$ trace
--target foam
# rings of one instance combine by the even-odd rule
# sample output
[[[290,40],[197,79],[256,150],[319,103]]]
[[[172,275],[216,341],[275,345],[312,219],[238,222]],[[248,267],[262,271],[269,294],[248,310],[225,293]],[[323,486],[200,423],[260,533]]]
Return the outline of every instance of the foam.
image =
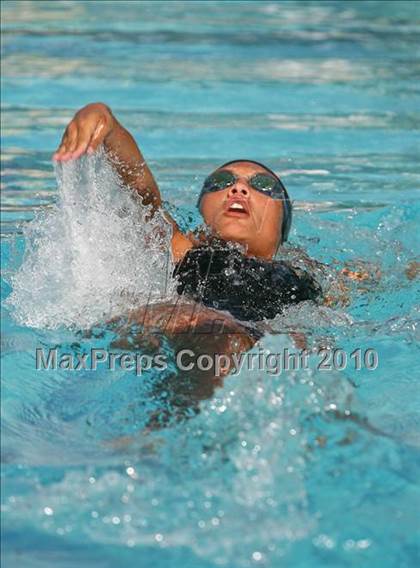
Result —
[[[171,227],[159,213],[148,220],[148,208],[144,207],[138,197],[122,185],[102,150],[94,155],[56,165],[58,197],[54,207],[42,210],[24,230],[25,244],[25,256],[21,266],[11,279],[13,291],[7,302],[11,306],[14,317],[20,324],[42,328],[55,328],[61,326],[86,328],[145,303],[169,298],[173,294],[172,265],[170,254]]]

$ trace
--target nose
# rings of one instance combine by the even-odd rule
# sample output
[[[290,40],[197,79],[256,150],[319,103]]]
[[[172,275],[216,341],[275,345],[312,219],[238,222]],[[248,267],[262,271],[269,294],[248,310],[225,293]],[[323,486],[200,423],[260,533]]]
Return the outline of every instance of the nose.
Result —
[[[246,182],[239,179],[240,180],[237,180],[235,184],[229,188],[228,193],[228,198],[238,197],[247,198],[249,197],[250,193],[249,187],[248,186]]]

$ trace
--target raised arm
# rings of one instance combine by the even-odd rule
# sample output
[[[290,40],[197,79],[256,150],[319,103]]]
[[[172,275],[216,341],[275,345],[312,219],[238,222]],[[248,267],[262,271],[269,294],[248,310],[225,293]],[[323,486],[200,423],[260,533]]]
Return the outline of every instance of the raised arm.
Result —
[[[146,162],[133,137],[116,119],[108,106],[102,103],[92,103],[79,110],[70,122],[65,131],[59,147],[53,156],[53,160],[64,161],[78,158],[84,154],[93,154],[102,143],[114,167],[125,185],[137,192],[141,197],[144,205],[152,205],[152,214],[161,207],[162,201],[158,186]],[[172,251],[175,262],[180,260],[192,245],[191,241],[182,233],[173,219],[165,212],[165,217],[173,225]]]

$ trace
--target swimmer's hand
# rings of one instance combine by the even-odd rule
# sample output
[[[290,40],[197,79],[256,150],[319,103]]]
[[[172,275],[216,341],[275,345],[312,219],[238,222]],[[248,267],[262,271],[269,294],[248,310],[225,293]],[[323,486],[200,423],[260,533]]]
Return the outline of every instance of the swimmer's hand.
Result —
[[[111,110],[104,103],[93,103],[84,107],[78,111],[68,125],[65,131],[60,144],[57,150],[53,155],[53,159],[57,161],[65,161],[78,158],[84,154],[93,154],[100,144],[101,145],[116,126],[116,121],[112,114]]]
[[[103,103],[93,103],[84,107],[77,112],[66,128],[61,143],[52,158],[57,161],[65,161],[77,159],[86,154],[92,154],[102,144],[112,165],[119,176],[122,184],[137,193],[141,200],[143,205],[150,208],[149,215],[154,215],[156,211],[161,210],[162,201],[159,189],[152,173],[132,135],[122,125],[115,117],[108,106]],[[169,214],[165,212],[165,217],[171,224],[173,228],[171,247],[174,261],[178,262],[193,245],[192,241],[186,237]]]

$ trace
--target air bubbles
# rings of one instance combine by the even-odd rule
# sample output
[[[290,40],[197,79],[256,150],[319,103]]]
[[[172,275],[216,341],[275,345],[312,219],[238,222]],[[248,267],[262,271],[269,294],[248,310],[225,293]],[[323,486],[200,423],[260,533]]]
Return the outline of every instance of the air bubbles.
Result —
[[[325,534],[321,534],[316,537],[313,540],[314,545],[318,547],[319,548],[330,550],[334,548],[335,548],[335,543],[334,539],[329,536]]]
[[[252,554],[252,560],[255,562],[260,562],[264,560],[264,556],[261,552],[257,551],[254,551]]]
[[[370,547],[371,543],[372,542],[368,539],[361,539],[359,540],[347,539],[343,545],[344,550],[348,551],[355,550],[364,550]]]

